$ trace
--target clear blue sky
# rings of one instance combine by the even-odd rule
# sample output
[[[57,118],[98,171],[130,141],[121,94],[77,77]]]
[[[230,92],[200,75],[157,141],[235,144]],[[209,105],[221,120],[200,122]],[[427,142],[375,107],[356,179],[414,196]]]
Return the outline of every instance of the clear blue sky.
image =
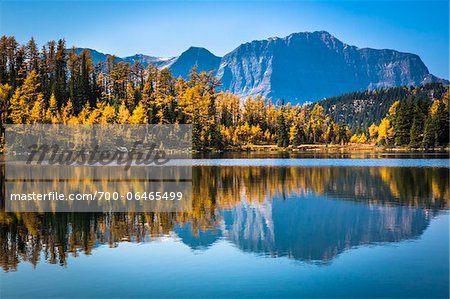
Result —
[[[15,36],[21,42],[26,42],[32,35],[41,46],[47,40],[65,38],[69,46],[88,47],[107,53],[125,56],[141,53],[149,55],[166,57],[178,55],[190,46],[202,46],[220,56],[234,49],[241,43],[274,36],[282,37],[294,32],[322,30],[326,30],[344,42],[361,47],[387,48],[419,54],[432,73],[440,77],[449,78],[449,6],[448,1],[314,1],[293,1],[275,2],[237,1],[233,2],[217,1],[197,1],[167,2],[145,1],[132,2],[118,1],[27,1],[1,0],[1,33]]]

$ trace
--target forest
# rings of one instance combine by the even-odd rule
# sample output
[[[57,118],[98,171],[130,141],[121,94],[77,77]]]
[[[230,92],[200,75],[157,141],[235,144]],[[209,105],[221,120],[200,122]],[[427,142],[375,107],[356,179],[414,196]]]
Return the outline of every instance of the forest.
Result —
[[[223,149],[238,149],[249,146],[270,145],[282,148],[295,147],[305,144],[341,144],[356,143],[386,146],[401,146],[431,148],[449,145],[449,86],[441,86],[438,92],[429,97],[418,96],[423,87],[408,88],[408,98],[394,100],[386,112],[372,119],[370,126],[354,126],[347,117],[336,117],[323,102],[301,106],[288,103],[289,99],[273,101],[259,96],[242,99],[228,92],[218,92],[219,80],[210,72],[198,72],[193,67],[188,79],[173,77],[169,68],[159,69],[151,64],[146,68],[136,60],[133,64],[117,61],[116,56],[108,56],[106,60],[95,65],[87,49],[77,54],[74,49],[68,49],[64,40],[51,41],[39,48],[34,39],[23,45],[18,43],[14,37],[1,36],[0,41],[0,85],[1,133],[0,146],[4,144],[4,124],[35,124],[39,123],[64,124],[192,124],[193,148],[199,151]]]
[[[359,131],[366,130],[373,123],[379,124],[381,120],[388,112],[390,107],[397,101],[421,100],[427,102],[432,101],[433,98],[442,99],[447,90],[446,86],[441,83],[429,83],[419,86],[404,86],[352,92],[328,98],[319,102],[320,105],[324,107],[326,113],[336,122],[342,121],[348,125],[351,130]]]

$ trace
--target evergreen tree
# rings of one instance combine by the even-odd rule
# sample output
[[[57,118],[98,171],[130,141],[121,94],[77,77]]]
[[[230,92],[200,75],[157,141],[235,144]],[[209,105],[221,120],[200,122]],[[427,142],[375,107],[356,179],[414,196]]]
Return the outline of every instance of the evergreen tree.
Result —
[[[81,84],[80,63],[79,58],[76,54],[74,50],[70,50],[68,53],[68,69],[70,73],[69,82],[69,96],[71,100],[72,98],[75,114],[79,113],[82,108],[84,104],[80,97],[81,91]]]
[[[8,37],[4,36],[3,35],[0,39],[0,84],[6,85],[5,84],[9,83],[8,78],[9,80],[8,69]]]
[[[93,84],[91,84],[91,80],[93,72],[93,63],[91,58],[90,53],[87,49],[83,49],[80,55],[81,67],[80,76],[80,95],[81,103],[83,104],[89,101],[90,105],[93,106],[95,105],[95,100],[97,100],[93,98]]]
[[[399,104],[394,108],[396,113],[390,113],[394,115],[392,124],[395,132],[395,141],[396,145],[408,145],[410,142],[410,135],[412,120],[412,115],[409,102],[396,102]]]
[[[11,86],[8,84],[4,84],[0,83],[0,148],[3,148],[4,140],[5,136],[5,127],[8,115],[9,99],[11,90]]]
[[[34,39],[35,38],[31,38],[26,47],[27,47],[28,67],[28,71],[30,72],[33,70],[39,73],[39,57],[38,48]]]
[[[427,105],[424,101],[418,100],[413,103],[413,112],[412,123],[410,131],[410,147],[421,147],[424,136],[424,132],[427,110]]]
[[[62,38],[58,42],[55,59],[55,84],[53,90],[55,96],[59,107],[61,107],[66,100],[67,96],[67,58],[65,42]]]
[[[449,143],[449,112],[448,107],[444,103],[440,101],[439,104],[438,108],[434,117],[435,118],[436,126],[438,133],[436,136],[436,140],[438,145],[441,146],[448,145]]]
[[[428,116],[425,125],[423,143],[426,148],[431,147],[446,145],[449,143],[449,116],[448,103],[438,100],[434,100],[430,108]]]
[[[438,128],[436,122],[436,118],[431,115],[429,115],[426,120],[425,125],[423,137],[423,144],[425,148],[434,147],[438,144],[437,143],[436,137],[438,133]]]
[[[285,115],[285,107],[284,100],[282,100],[281,109],[280,109],[278,118],[277,123],[277,143],[278,147],[282,147],[285,148],[289,146],[289,136],[286,123],[284,113]]]

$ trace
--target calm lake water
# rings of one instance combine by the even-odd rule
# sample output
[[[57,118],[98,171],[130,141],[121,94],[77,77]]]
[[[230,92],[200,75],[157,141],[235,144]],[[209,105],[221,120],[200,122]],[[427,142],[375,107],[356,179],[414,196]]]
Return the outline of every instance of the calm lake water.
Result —
[[[398,297],[447,298],[449,294],[449,158],[441,155],[427,156],[394,155],[362,156],[293,157],[289,159],[264,156],[241,159],[225,156],[215,159],[200,159],[195,161],[193,171],[193,211],[181,213],[0,213],[1,298],[79,298],[174,297],[202,298],[207,297]]]

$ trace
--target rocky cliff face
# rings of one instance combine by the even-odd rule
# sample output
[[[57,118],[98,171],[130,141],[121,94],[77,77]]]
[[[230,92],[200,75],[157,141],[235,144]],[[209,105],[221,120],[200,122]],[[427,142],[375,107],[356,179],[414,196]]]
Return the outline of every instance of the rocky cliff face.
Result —
[[[322,98],[347,92],[404,85],[416,85],[439,80],[430,74],[427,68],[417,55],[390,50],[378,50],[366,48],[362,49],[347,45],[328,33],[322,31],[310,33],[296,33],[283,38],[275,38],[243,44],[222,58],[218,74],[221,79],[224,89],[242,96],[261,94],[266,97],[271,97],[275,99],[284,98],[288,101],[298,103],[318,100]]]
[[[190,69],[195,65],[199,71],[213,71],[221,80],[223,90],[228,90],[242,97],[260,95],[276,100],[283,98],[288,102],[299,103],[314,101],[348,92],[406,85],[419,85],[425,83],[445,81],[431,75],[418,55],[385,49],[381,50],[351,46],[344,43],[325,31],[295,33],[283,38],[270,38],[266,40],[254,41],[243,44],[221,58],[214,55],[204,48],[192,47],[177,57],[169,58],[161,58],[143,55],[137,55],[119,59],[126,62],[132,62],[137,60],[145,64],[153,63],[162,68],[169,67],[174,75],[187,78]],[[93,51],[95,61],[101,60],[104,54]]]

